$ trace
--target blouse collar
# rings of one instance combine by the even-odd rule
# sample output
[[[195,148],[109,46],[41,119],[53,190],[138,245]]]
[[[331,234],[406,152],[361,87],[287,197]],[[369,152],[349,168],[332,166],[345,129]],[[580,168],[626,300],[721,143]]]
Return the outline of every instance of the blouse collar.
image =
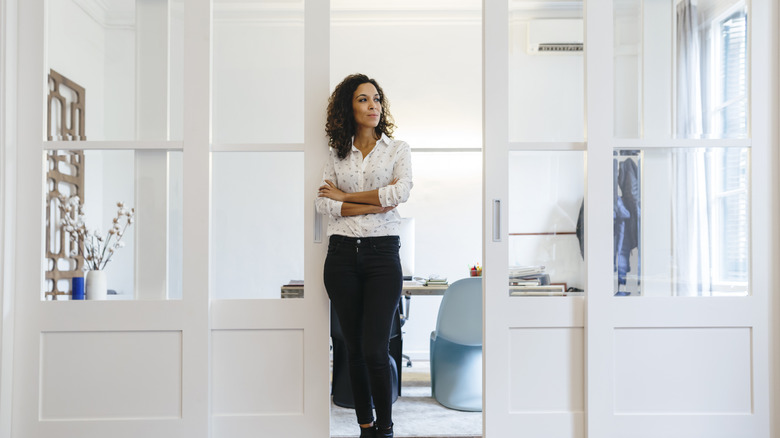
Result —
[[[382,133],[380,137],[377,141],[376,145],[379,145],[381,142],[389,146],[390,142],[389,136],[388,138],[385,133]],[[354,152],[355,151],[359,152],[359,151],[354,145],[354,137],[353,135],[351,142],[352,140],[352,149],[350,149]]]

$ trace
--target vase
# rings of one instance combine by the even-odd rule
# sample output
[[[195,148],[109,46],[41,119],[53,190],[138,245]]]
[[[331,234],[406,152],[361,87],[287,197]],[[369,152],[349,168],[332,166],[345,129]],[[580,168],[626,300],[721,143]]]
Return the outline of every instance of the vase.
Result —
[[[101,270],[88,271],[86,278],[86,300],[107,300],[107,289],[105,272]]]

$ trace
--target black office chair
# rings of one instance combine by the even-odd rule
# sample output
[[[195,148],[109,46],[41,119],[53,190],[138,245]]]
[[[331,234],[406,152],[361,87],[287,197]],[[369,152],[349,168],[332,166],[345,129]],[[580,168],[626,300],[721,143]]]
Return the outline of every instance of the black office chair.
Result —
[[[332,389],[331,393],[334,404],[341,407],[354,408],[354,402],[349,375],[348,360],[346,348],[337,315],[331,306],[330,317],[330,325],[333,348],[333,368]],[[401,362],[402,348],[401,313],[400,306],[394,318],[389,348],[390,352],[390,364],[393,371],[393,403],[401,393]]]
[[[400,314],[400,325],[402,328],[409,318],[409,313],[411,296],[403,296],[399,304]],[[409,356],[405,354],[401,354],[402,359],[406,359],[406,367],[412,367],[412,362]],[[404,302],[405,304],[405,311],[404,308]],[[399,365],[400,368],[400,362]]]

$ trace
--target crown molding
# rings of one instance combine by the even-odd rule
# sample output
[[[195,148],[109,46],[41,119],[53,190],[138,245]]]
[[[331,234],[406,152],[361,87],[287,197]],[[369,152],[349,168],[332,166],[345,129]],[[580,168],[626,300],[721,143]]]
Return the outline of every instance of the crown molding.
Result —
[[[461,24],[481,24],[481,4],[471,0],[460,0],[447,4],[436,1],[425,2],[402,0],[381,3],[350,0],[342,0],[331,3],[331,22],[335,25],[396,25],[400,24],[421,25],[444,24],[454,25]],[[261,3],[244,0],[226,0],[214,3],[213,14],[214,23],[243,23],[252,24],[259,23],[275,25],[293,24],[303,25],[304,7],[302,1],[283,1],[271,3],[265,2]]]
[[[361,0],[333,0],[331,4],[331,23],[338,26],[395,25],[482,25],[482,3],[474,0],[430,0],[422,2],[418,0],[371,1]],[[304,10],[304,0],[282,0],[261,2],[250,0],[215,0],[213,6],[213,19],[215,23],[260,24],[284,26],[290,25],[299,26],[303,24]],[[542,18],[582,18],[583,1],[578,0],[511,0],[509,5],[511,21]],[[114,29],[134,29],[134,9],[125,7],[126,2],[113,0],[71,0],[101,26]]]
[[[135,26],[135,19],[134,8],[120,8],[115,5],[127,2],[121,2],[106,0],[71,0],[98,24],[104,28],[117,29],[133,29]]]

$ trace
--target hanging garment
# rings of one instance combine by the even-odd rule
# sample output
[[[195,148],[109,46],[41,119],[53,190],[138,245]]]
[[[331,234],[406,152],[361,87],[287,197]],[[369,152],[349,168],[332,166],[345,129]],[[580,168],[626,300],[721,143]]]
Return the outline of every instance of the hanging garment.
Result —
[[[638,168],[636,162],[632,159],[626,159],[619,164],[619,172],[617,172],[617,185],[620,189],[620,196],[614,193],[615,201],[614,211],[615,223],[615,250],[616,254],[615,267],[617,271],[619,284],[626,285],[626,274],[631,271],[630,260],[631,251],[639,246],[638,224],[640,210],[639,203],[639,191]]]

